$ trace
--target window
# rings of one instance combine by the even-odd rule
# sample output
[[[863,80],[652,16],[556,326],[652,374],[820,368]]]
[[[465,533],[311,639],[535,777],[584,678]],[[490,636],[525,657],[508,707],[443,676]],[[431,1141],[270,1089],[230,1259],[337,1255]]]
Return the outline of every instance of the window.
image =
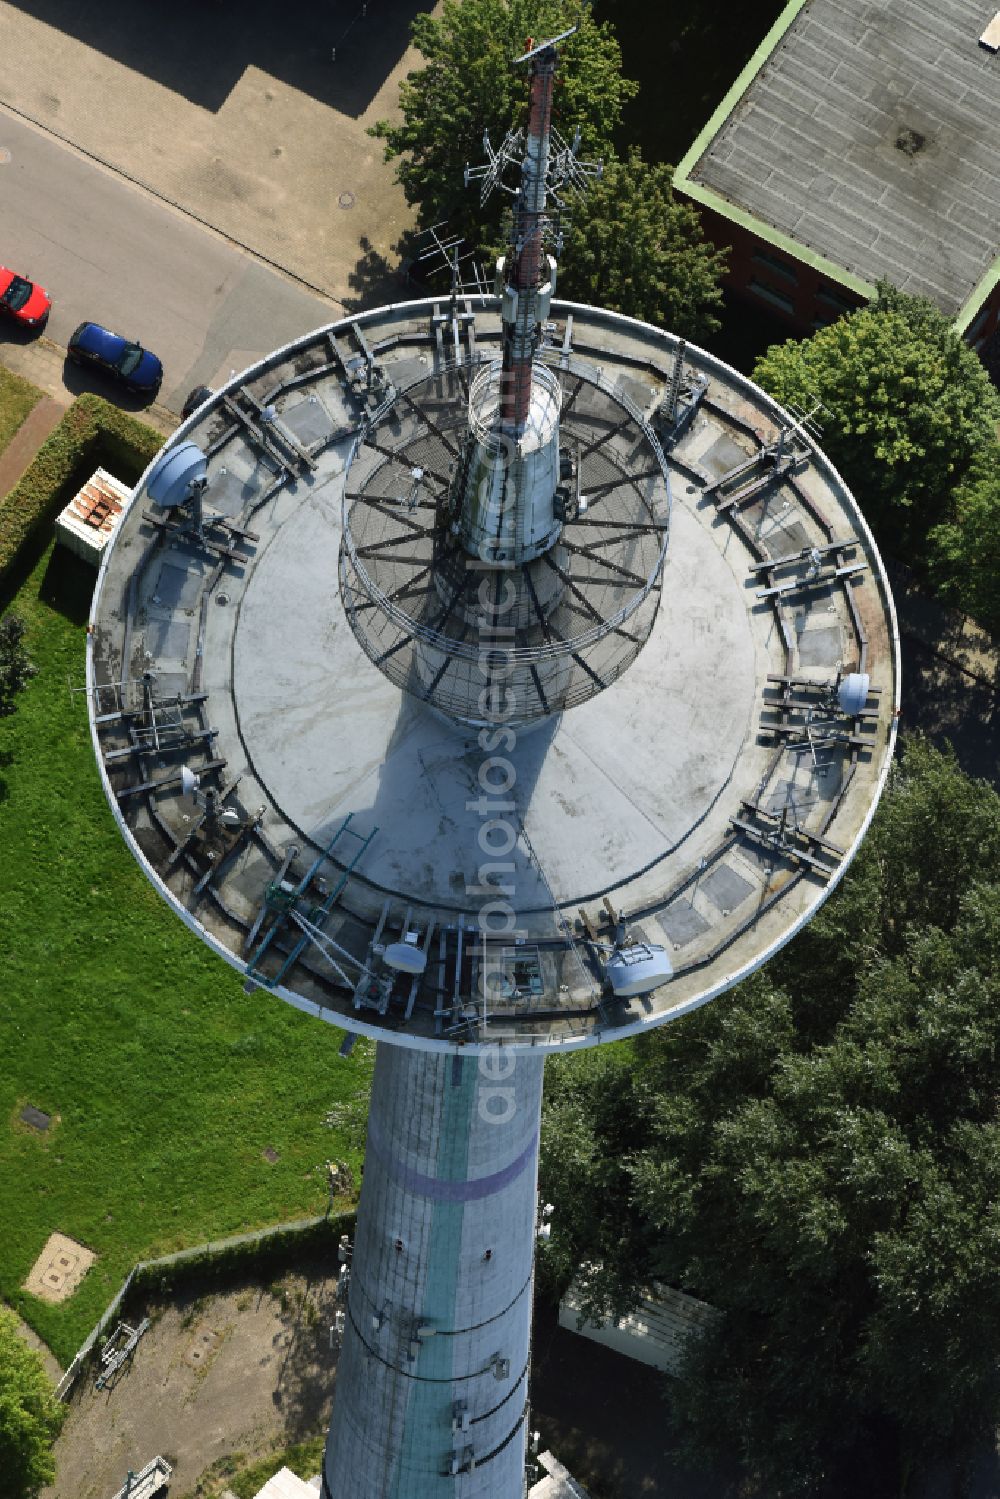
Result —
[[[797,286],[799,278],[795,267],[790,263],[775,255],[763,250],[753,252],[752,258],[753,262],[772,271]]]
[[[816,300],[841,313],[848,313],[857,310],[857,302],[842,293],[829,286],[821,285],[817,291]]]
[[[11,311],[17,311],[24,307],[30,297],[32,289],[31,283],[15,274],[0,299]]]
[[[753,279],[749,284],[749,289],[759,297],[777,307],[788,315],[795,315],[795,306],[791,299],[768,286]]]
[[[965,336],[969,340],[976,338],[984,329],[992,313],[992,308],[986,307],[981,311],[967,331]]]
[[[142,358],[142,349],[137,345],[127,345],[119,359],[117,367],[119,372],[124,378],[134,373]]]

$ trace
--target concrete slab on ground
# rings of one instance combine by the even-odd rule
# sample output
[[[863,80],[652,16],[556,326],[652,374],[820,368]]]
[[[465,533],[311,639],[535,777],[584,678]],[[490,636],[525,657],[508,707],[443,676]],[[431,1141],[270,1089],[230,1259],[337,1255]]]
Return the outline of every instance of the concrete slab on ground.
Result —
[[[54,1232],[49,1237],[25,1280],[23,1289],[45,1301],[56,1303],[64,1301],[71,1296],[97,1258],[93,1251],[62,1233]]]

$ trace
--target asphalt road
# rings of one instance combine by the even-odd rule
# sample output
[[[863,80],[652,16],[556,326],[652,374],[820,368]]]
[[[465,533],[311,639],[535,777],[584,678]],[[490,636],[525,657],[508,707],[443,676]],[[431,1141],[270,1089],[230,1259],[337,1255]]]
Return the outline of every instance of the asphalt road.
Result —
[[[139,342],[159,355],[165,370],[160,402],[178,413],[188,391],[197,383],[214,384],[269,351],[343,314],[339,305],[310,293],[137,187],[0,107],[0,263],[43,284],[54,303],[45,334],[62,346],[80,321],[95,320]],[[114,397],[98,376],[87,375],[83,383]],[[74,371],[72,390],[80,388],[80,371]]]

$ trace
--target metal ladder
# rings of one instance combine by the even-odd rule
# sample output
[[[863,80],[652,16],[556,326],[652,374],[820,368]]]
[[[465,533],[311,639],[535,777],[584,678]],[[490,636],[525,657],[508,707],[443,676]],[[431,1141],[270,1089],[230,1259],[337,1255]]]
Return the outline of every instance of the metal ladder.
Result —
[[[265,892],[265,907],[274,911],[274,919],[247,964],[247,976],[268,987],[273,987],[281,982],[309,943],[314,940],[308,932],[304,932],[281,964],[276,975],[270,978],[260,973],[260,962],[286,921],[292,917],[297,903],[305,894],[323,863],[328,859],[341,837],[346,835],[358,840],[358,846],[334,886],[319,904],[310,910],[306,919],[309,925],[320,929],[347,884],[350,876],[379,830],[376,826],[366,836],[356,832],[350,825],[354,814],[350,813],[344,820],[322,853],[318,855],[293,891],[282,891],[278,880],[269,884]]]

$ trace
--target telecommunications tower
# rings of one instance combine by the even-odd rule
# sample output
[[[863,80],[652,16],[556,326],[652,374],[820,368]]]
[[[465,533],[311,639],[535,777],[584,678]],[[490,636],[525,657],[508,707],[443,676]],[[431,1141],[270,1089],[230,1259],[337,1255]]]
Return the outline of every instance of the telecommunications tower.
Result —
[[[272,996],[378,1044],[357,1232],[348,1267],[334,1408],[323,1478],[325,1499],[516,1499],[524,1494],[543,1057],[643,1032],[711,1000],[761,964],[808,920],[847,867],[870,821],[891,761],[898,699],[898,645],[891,597],[869,529],[804,416],[785,412],[737,372],[664,332],[616,314],[555,301],[560,217],[593,173],[551,125],[557,42],[528,50],[529,120],[475,171],[484,192],[515,186],[510,237],[493,295],[465,290],[351,316],[275,352],[201,406],[147,472],[103,561],[88,640],[92,734],[112,809],[143,871],[186,923],[240,972],[261,1005]]]

